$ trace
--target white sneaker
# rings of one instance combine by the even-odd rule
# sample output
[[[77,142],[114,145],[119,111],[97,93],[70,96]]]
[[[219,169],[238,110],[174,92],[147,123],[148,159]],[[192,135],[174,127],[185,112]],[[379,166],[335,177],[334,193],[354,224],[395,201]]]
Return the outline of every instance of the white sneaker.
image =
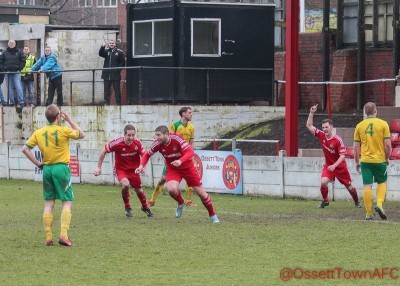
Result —
[[[176,218],[180,218],[182,215],[184,204],[181,204],[180,206],[179,204],[176,210]]]
[[[218,215],[214,215],[210,217],[210,221],[213,223],[219,223],[220,222],[217,216]]]

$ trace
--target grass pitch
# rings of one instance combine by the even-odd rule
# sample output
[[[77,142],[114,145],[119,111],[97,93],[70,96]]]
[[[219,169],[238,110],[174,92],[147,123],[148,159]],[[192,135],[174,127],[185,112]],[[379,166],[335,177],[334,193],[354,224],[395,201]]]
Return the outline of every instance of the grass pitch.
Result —
[[[149,218],[141,211],[139,202],[135,194],[131,194],[131,203],[134,213],[132,218],[125,217],[119,186],[74,185],[76,200],[74,205],[71,229],[69,234],[76,247],[44,246],[44,233],[42,225],[43,200],[40,183],[16,180],[0,180],[0,231],[1,235],[0,280],[2,285],[399,285],[400,273],[398,255],[400,248],[398,241],[400,234],[400,209],[397,202],[385,203],[388,220],[383,222],[378,218],[371,222],[364,221],[364,209],[355,209],[352,202],[333,202],[325,210],[317,209],[318,201],[285,200],[211,194],[221,224],[210,224],[207,213],[197,197],[193,198],[198,207],[185,208],[181,219],[174,218],[176,203],[168,196],[161,195],[153,208],[154,218]],[[55,239],[59,235],[60,203],[56,204],[54,220]],[[284,268],[296,269],[295,277],[286,282],[282,280],[281,273]],[[149,199],[151,190],[145,189]]]

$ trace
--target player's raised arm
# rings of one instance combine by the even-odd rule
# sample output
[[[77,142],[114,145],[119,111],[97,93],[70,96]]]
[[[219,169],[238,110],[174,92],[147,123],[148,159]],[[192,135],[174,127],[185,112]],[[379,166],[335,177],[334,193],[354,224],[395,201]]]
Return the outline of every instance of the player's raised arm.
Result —
[[[69,123],[72,129],[80,131],[79,132],[79,139],[81,139],[85,137],[85,132],[72,120],[71,116],[64,111],[60,111],[60,115],[63,119]]]
[[[317,109],[318,104],[315,105],[310,108],[310,110],[309,117],[308,117],[306,125],[307,129],[314,135],[315,131],[315,127],[313,125],[313,117]]]

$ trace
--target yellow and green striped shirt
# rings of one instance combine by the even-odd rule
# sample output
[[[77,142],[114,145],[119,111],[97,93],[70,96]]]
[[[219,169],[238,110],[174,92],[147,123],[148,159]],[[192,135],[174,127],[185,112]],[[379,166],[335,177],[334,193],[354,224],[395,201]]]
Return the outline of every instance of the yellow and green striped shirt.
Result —
[[[360,143],[361,147],[361,157],[360,161],[367,163],[382,163],[386,161],[385,146],[384,139],[390,139],[390,131],[387,122],[381,119],[374,117],[368,117],[356,125],[354,136],[354,141]]]
[[[190,140],[194,138],[194,125],[189,122],[188,122],[186,126],[180,121],[178,121],[171,124],[169,130],[170,128],[170,132],[176,133],[180,135],[184,138],[186,142],[190,144]]]
[[[43,155],[45,165],[49,165],[53,164],[62,163],[69,164],[70,158],[69,139],[78,139],[80,135],[78,130],[74,130],[69,127],[50,124],[35,131],[25,144],[25,145],[31,149],[36,146],[40,149]]]

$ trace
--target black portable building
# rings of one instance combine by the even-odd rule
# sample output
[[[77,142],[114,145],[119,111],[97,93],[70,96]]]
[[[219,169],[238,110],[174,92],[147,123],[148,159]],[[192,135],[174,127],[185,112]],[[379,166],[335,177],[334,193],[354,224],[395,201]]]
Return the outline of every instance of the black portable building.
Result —
[[[273,93],[274,45],[274,5],[266,4],[203,2],[190,2],[176,0],[145,3],[127,4],[128,66],[135,67],[127,71],[127,91],[130,102],[187,102],[208,104],[219,103],[247,103],[255,101],[272,101]]]

